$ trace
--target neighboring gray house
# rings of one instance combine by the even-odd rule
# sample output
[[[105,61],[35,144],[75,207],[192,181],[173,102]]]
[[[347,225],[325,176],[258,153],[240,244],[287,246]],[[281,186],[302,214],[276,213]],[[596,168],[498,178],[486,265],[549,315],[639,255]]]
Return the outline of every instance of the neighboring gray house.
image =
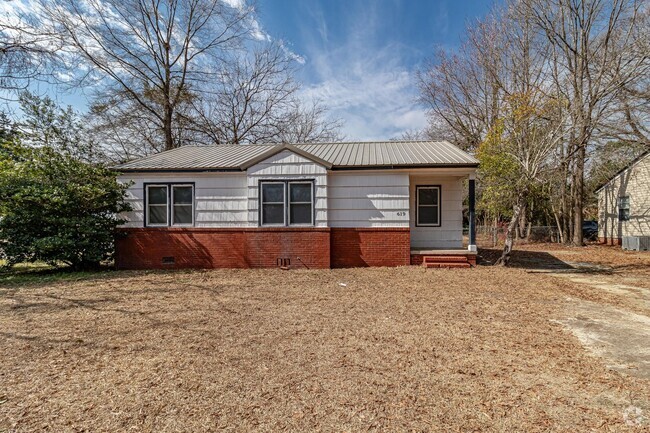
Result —
[[[596,191],[598,195],[599,223],[599,242],[613,245],[620,245],[624,236],[650,236],[650,151],[647,151],[618,173]]]
[[[186,146],[119,165],[119,181],[131,183],[127,196],[134,210],[125,214],[128,222],[118,231],[116,264],[120,268],[197,267],[294,267],[317,268],[365,266],[393,266],[415,264],[467,267],[476,262],[474,223],[474,178],[479,161],[448,142],[421,141],[417,142],[354,142],[319,144]],[[469,245],[463,246],[463,198],[467,191],[469,195],[470,236]]]

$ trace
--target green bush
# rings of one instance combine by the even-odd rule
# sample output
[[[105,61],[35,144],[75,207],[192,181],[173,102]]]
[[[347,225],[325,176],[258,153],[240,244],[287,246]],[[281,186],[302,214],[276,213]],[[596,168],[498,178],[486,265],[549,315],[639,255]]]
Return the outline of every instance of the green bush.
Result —
[[[127,186],[117,182],[115,173],[103,166],[84,163],[67,154],[61,154],[48,147],[33,148],[23,146],[14,139],[0,143],[0,247],[9,265],[25,262],[42,261],[55,266],[67,265],[77,270],[95,268],[102,261],[111,258],[114,250],[114,235],[116,226],[123,223],[118,214],[131,208],[124,200]]]

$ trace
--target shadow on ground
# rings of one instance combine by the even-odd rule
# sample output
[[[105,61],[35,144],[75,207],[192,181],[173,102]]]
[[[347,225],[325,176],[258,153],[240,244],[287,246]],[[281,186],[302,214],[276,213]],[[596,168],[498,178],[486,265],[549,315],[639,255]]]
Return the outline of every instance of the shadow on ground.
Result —
[[[521,268],[533,270],[576,270],[576,268],[570,264],[559,259],[551,254],[546,252],[530,251],[522,251],[514,250],[512,253],[510,266],[514,268]],[[492,266],[501,255],[502,249],[479,249],[479,264],[485,266]]]

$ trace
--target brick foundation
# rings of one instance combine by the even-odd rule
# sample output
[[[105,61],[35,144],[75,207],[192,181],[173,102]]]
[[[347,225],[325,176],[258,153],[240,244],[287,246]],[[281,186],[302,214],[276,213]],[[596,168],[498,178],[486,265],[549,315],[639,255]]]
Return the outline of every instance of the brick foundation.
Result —
[[[611,238],[599,237],[599,243],[608,245],[613,246],[621,246],[622,244],[622,238]]]
[[[331,268],[382,266],[402,266],[410,264],[410,228],[331,228]]]
[[[116,236],[116,268],[121,269],[209,268],[260,268],[277,267],[277,258],[291,258],[291,269],[306,268],[330,268],[330,228],[306,228],[137,228],[121,229]],[[174,263],[163,263],[164,258],[174,258]]]

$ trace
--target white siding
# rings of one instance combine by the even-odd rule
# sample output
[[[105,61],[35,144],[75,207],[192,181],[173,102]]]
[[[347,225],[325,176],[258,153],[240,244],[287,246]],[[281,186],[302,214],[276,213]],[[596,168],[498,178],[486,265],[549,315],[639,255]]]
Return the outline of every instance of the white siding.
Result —
[[[247,169],[248,205],[248,220],[252,226],[257,226],[259,222],[259,181],[264,180],[291,180],[298,179],[313,180],[315,188],[315,227],[327,227],[328,223],[327,197],[328,193],[328,178],[326,168],[290,151],[285,150]]]
[[[628,236],[650,236],[650,153],[610,181],[598,194],[599,206],[599,238],[616,239]],[[628,196],[630,201],[630,218],[626,221],[619,221],[619,197]]]
[[[329,222],[331,227],[409,227],[409,176],[405,173],[375,173],[351,173],[331,172],[329,178],[328,200],[329,204]]]
[[[133,182],[127,192],[127,201],[133,206],[133,211],[125,214],[127,221],[124,227],[144,227],[144,183],[195,183],[195,227],[237,227],[248,226],[248,200],[245,174],[217,173],[140,174],[124,174],[118,178],[123,182]]]
[[[412,210],[410,219],[411,237],[411,249],[450,249],[462,247],[462,202],[464,194],[462,178],[454,177],[420,176],[410,176],[410,206]],[[416,227],[416,198],[415,189],[417,185],[441,185],[441,227]]]

